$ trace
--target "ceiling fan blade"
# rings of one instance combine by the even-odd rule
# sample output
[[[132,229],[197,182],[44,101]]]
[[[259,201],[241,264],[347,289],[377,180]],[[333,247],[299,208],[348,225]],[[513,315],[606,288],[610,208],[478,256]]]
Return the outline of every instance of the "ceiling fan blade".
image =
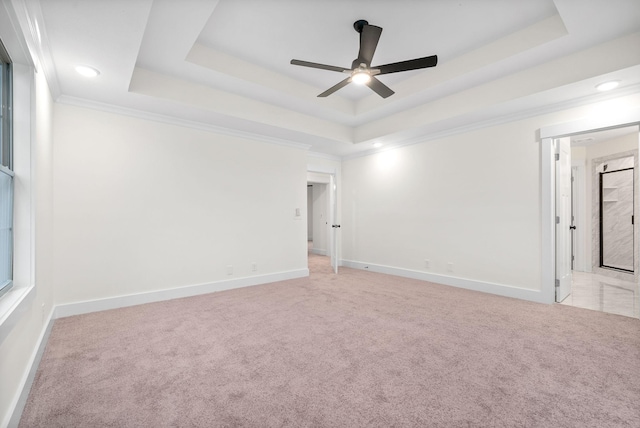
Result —
[[[360,63],[364,62],[368,68],[371,64],[371,62],[374,54],[382,31],[381,27],[370,25],[364,25],[360,34],[360,48],[357,61]]]
[[[319,95],[316,97],[326,97],[330,95],[345,86],[351,82],[351,77],[348,77]]]
[[[379,75],[392,73],[412,70],[425,68],[432,67],[436,66],[438,61],[437,55],[433,55],[428,57],[420,58],[394,63],[373,67],[380,70]]]
[[[376,78],[372,76],[370,80],[366,84],[375,92],[383,98],[386,98],[396,93]]]
[[[290,63],[293,65],[295,65],[307,67],[320,69],[332,71],[341,72],[349,71],[351,70],[340,67],[328,65],[316,63],[292,59]]]

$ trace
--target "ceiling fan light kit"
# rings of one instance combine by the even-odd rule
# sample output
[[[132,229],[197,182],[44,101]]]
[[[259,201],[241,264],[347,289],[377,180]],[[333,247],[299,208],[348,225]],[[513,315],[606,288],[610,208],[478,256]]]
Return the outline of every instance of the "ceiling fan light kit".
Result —
[[[359,20],[354,23],[354,28],[360,35],[360,46],[358,57],[354,60],[350,69],[335,66],[292,59],[290,64],[301,66],[349,74],[349,76],[324,92],[317,97],[326,97],[352,82],[361,85],[366,85],[384,99],[395,93],[375,76],[437,66],[437,59],[436,55],[388,64],[372,67],[371,62],[374,54],[382,31],[381,27],[371,25],[365,20]]]
[[[352,77],[351,78],[353,83],[360,85],[366,84],[367,83],[371,80],[371,76],[368,71],[369,70],[361,69],[357,69],[352,73]]]

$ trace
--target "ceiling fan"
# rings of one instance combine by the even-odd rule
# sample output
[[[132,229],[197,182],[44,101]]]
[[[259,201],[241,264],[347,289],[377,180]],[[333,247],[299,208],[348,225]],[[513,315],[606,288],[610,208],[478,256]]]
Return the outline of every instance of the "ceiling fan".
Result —
[[[437,55],[431,56],[371,67],[371,62],[374,54],[382,31],[381,27],[371,25],[365,20],[359,20],[354,23],[355,30],[360,34],[360,47],[358,57],[354,60],[350,69],[334,66],[292,59],[290,64],[350,74],[347,78],[317,96],[326,97],[352,82],[366,85],[383,98],[391,96],[395,92],[374,76],[437,66]]]

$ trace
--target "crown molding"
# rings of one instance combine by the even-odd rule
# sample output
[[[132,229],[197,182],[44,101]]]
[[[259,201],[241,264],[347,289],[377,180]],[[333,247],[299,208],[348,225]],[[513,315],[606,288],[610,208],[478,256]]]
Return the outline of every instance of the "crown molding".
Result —
[[[28,2],[24,0],[12,0],[10,3],[13,9],[14,15],[9,17],[16,20],[13,24],[16,29],[19,29],[24,40],[25,50],[35,68],[36,72],[42,71],[47,81],[51,93],[54,98],[58,97],[61,93],[58,77],[52,58],[51,51],[40,4],[38,1]]]
[[[257,141],[270,144],[308,151],[312,146],[309,144],[300,143],[229,128],[213,125],[207,123],[187,120],[166,115],[99,102],[81,98],[62,95],[55,101],[62,104],[97,110],[152,121],[205,131],[227,136]]]
[[[615,91],[595,94],[532,108],[526,109],[510,114],[502,115],[492,118],[469,123],[439,131],[428,133],[392,144],[380,149],[373,149],[348,155],[342,156],[341,160],[349,160],[372,155],[389,150],[436,140],[477,130],[489,127],[497,126],[516,121],[552,113],[563,110],[585,106],[586,105],[640,93],[640,84],[628,86]]]
[[[508,114],[468,123],[433,132],[427,132],[421,135],[403,140],[380,149],[372,149],[348,155],[340,156],[317,152],[308,152],[308,157],[331,160],[338,162],[368,156],[385,151],[407,146],[424,143],[489,127],[496,126],[512,122],[559,111],[635,94],[640,93],[640,84],[625,87],[606,93],[600,93],[527,109]],[[217,134],[246,139],[308,151],[312,145],[267,136],[201,122],[187,120],[166,115],[99,102],[81,98],[62,95],[55,101],[60,103],[98,110],[148,120],[212,132]]]

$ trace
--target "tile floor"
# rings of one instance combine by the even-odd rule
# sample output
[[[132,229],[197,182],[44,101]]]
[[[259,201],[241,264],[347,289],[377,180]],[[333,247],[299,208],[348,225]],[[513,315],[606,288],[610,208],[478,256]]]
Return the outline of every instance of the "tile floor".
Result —
[[[640,318],[640,289],[639,284],[597,274],[573,271],[572,275],[573,277],[571,294],[561,303],[566,305],[589,309],[637,318]]]

